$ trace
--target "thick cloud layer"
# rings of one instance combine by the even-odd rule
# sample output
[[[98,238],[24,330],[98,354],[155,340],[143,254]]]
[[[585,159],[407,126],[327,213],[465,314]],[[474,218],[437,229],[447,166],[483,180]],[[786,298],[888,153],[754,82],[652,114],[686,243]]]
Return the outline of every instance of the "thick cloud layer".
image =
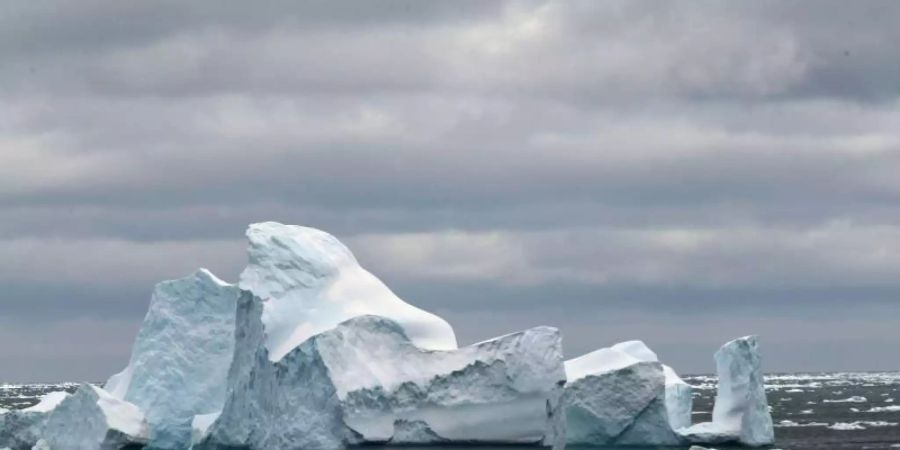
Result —
[[[321,227],[347,241],[365,264],[408,300],[445,314],[468,341],[543,323],[562,327],[571,355],[620,340],[643,337],[683,371],[711,371],[711,351],[732,334],[760,332],[773,370],[892,369],[881,357],[900,344],[897,319],[900,315],[900,61],[895,57],[900,6],[889,2],[724,2],[410,2],[332,3],[160,2],[141,4],[94,0],[18,2],[0,9],[0,301],[0,360],[0,380],[102,379],[127,360],[127,348],[157,280],[181,276],[202,265],[232,281],[244,263],[242,229],[252,221],[275,220]]]

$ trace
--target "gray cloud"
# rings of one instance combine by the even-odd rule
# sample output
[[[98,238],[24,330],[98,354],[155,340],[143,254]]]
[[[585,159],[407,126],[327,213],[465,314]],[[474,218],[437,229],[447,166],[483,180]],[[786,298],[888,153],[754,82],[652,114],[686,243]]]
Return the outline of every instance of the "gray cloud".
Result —
[[[270,219],[329,229],[351,245],[361,261],[412,302],[446,315],[468,341],[508,331],[485,318],[502,314],[510,328],[550,322],[563,328],[568,352],[578,353],[613,341],[643,336],[678,367],[701,372],[709,353],[732,333],[758,332],[771,341],[773,369],[884,368],[878,352],[891,345],[900,307],[900,212],[900,140],[897,136],[900,64],[895,56],[900,6],[886,2],[819,2],[814,10],[799,2],[453,2],[302,3],[172,2],[129,4],[95,0],[84,2],[21,2],[0,11],[0,328],[0,358],[19,360],[14,369],[0,366],[0,379],[103,378],[126,359],[127,345],[156,281],[185,275],[201,265],[233,281],[244,262],[242,232],[247,223]],[[10,336],[47,345],[27,349],[4,342]],[[76,335],[80,344],[51,352],[47,347]]]

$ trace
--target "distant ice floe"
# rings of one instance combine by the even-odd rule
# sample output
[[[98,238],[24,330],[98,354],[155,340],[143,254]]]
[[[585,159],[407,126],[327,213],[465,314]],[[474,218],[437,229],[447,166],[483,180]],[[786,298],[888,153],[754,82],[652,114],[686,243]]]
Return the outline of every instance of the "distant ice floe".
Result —
[[[844,399],[824,399],[822,403],[865,403],[869,400],[862,396],[854,396]]]
[[[899,424],[895,422],[879,421],[857,421],[848,423],[842,422],[835,423],[827,427],[827,428],[838,431],[843,431],[864,430],[871,427],[893,427]]]
[[[776,424],[775,423],[775,427],[784,428],[809,427],[828,427],[829,425],[828,423],[816,422],[810,422],[800,423],[795,421],[787,420],[783,420]]]
[[[891,427],[899,425],[895,422],[879,421],[838,422],[831,424],[820,422],[799,422],[788,420],[782,420],[774,426],[781,428],[816,427],[821,427],[837,431],[847,431],[864,430],[868,428],[879,427]]]
[[[900,405],[889,405],[891,406],[873,407],[864,412],[870,413],[889,412],[900,412]]]

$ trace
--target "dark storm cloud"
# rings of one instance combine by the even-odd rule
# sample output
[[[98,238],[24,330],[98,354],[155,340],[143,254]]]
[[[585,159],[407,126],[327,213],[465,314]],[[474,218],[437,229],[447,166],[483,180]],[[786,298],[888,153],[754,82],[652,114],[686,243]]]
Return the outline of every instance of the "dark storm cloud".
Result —
[[[827,2],[814,9],[801,2],[756,2],[736,5],[722,2],[683,2],[661,5],[657,2],[583,2],[552,4],[537,2],[479,2],[447,5],[416,2],[381,2],[364,5],[280,2],[250,7],[238,2],[125,4],[110,2],[31,2],[7,6],[0,23],[0,54],[6,56],[2,73],[7,92],[85,92],[111,96],[207,95],[218,92],[327,93],[331,95],[430,90],[563,98],[567,101],[609,104],[612,96],[629,103],[635,98],[667,96],[706,98],[836,97],[880,101],[897,93],[896,75],[900,65],[885,44],[900,39],[891,19],[898,14],[898,6],[887,2]]]
[[[244,262],[242,232],[249,222],[276,220],[325,228],[348,243],[364,264],[411,302],[446,315],[467,342],[504,332],[485,318],[502,314],[511,328],[551,322],[563,329],[569,354],[639,336],[686,370],[703,370],[711,350],[733,334],[759,332],[770,341],[773,369],[884,368],[877,355],[899,344],[894,317],[900,317],[900,180],[900,105],[899,4],[888,2],[645,2],[641,1],[373,2],[63,2],[47,0],[7,4],[0,12],[0,343],[12,336],[36,343],[26,348],[0,344],[0,357],[20,360],[15,369],[1,368],[0,379],[103,378],[120,365],[155,282],[206,267],[233,282]],[[82,345],[52,349],[77,334]],[[841,366],[828,357],[830,350],[842,353]]]

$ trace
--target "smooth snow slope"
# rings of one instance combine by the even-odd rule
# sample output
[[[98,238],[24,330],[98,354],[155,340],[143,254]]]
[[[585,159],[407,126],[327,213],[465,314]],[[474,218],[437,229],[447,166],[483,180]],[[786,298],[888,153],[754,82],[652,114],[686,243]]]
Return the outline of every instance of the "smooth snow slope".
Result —
[[[408,304],[396,296],[384,283],[360,266],[348,248],[331,235],[316,229],[273,222],[251,224],[246,234],[249,240],[249,263],[240,276],[239,286],[263,300],[264,306],[262,318],[266,336],[265,342],[271,361],[277,361],[310,337],[332,328],[345,320],[362,315],[375,315],[389,318],[400,324],[413,343],[421,348],[433,350],[451,350],[457,347],[455,335],[449,324],[439,317]]]

